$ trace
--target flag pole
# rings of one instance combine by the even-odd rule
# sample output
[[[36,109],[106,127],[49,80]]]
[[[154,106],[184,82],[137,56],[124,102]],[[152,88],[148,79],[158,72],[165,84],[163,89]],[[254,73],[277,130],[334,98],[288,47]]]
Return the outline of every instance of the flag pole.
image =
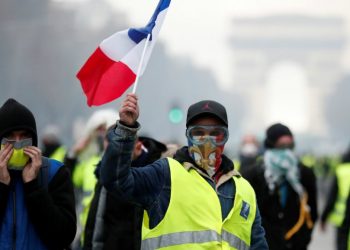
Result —
[[[139,77],[141,70],[145,54],[150,38],[151,34],[150,32],[147,36],[144,48],[142,54],[138,68],[136,77],[133,89],[133,92],[131,93],[135,94],[139,78]]]

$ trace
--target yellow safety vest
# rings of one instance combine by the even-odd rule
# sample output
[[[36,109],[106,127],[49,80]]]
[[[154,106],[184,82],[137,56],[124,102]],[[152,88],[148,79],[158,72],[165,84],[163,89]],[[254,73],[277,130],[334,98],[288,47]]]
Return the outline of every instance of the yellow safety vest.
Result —
[[[93,155],[86,161],[82,162],[83,164],[79,166],[79,172],[75,172],[76,175],[72,175],[77,179],[75,179],[76,183],[80,182],[80,187],[82,188],[83,194],[82,200],[81,202],[82,206],[82,210],[79,216],[79,221],[82,228],[81,239],[81,243],[84,243],[85,227],[90,207],[94,194],[94,189],[97,182],[97,179],[94,173],[97,165],[101,159],[101,155]],[[78,177],[82,179],[78,180]]]
[[[311,168],[315,168],[316,163],[316,159],[313,155],[309,154],[305,154],[305,155],[301,157],[301,162],[307,167]]]
[[[241,164],[240,160],[236,159],[233,160],[234,165],[234,169],[237,171],[240,171]]]
[[[142,235],[142,249],[146,250],[161,249],[191,250],[202,249],[214,250],[219,249],[226,249],[249,250],[251,242],[251,231],[253,223],[255,219],[257,205],[254,191],[250,184],[242,177],[232,177],[236,187],[234,203],[233,207],[223,222],[220,202],[217,194],[207,181],[194,169],[186,170],[180,163],[173,159],[168,158],[171,176],[171,195],[169,205],[166,214],[160,223],[152,229],[149,228],[147,215],[145,212]]]
[[[336,176],[338,184],[338,190],[337,199],[333,210],[328,219],[331,223],[338,227],[341,226],[345,216],[346,204],[346,200],[347,200],[350,188],[350,163],[343,163],[345,164],[340,164],[336,169]]]
[[[101,155],[96,154],[94,155],[93,155],[87,159],[78,163],[74,169],[72,176],[74,186],[81,189],[85,192],[90,192],[94,190],[95,184],[98,182],[94,173],[96,166],[101,159]]]
[[[63,162],[64,160],[64,158],[66,154],[66,149],[63,147],[61,146],[57,148],[49,157],[49,158],[54,159],[58,161]]]

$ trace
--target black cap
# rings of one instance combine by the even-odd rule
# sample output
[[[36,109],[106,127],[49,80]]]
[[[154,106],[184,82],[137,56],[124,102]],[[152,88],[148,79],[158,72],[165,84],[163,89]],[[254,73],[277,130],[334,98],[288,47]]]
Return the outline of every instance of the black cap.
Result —
[[[32,135],[33,145],[37,147],[37,135],[36,124],[35,119],[31,111],[26,107],[10,97],[3,105],[0,109],[0,140],[8,133],[15,130],[24,130],[29,131]]]
[[[215,101],[209,100],[204,100],[193,104],[188,108],[186,124],[186,128],[195,118],[197,118],[205,116],[213,116],[217,118],[227,127],[228,127],[228,123],[226,110],[224,106],[219,103]]]
[[[264,143],[266,148],[274,148],[275,144],[278,140],[281,137],[286,135],[294,137],[290,129],[286,126],[280,123],[277,123],[272,125],[266,130],[266,137]]]

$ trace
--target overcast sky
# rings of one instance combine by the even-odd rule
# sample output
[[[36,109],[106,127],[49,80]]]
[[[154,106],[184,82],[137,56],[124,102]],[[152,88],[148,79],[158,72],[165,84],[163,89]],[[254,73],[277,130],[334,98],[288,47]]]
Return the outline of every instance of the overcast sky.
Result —
[[[229,49],[230,45],[228,42],[229,37],[233,35],[231,31],[232,27],[232,19],[236,17],[260,17],[272,14],[302,14],[320,17],[343,17],[347,23],[347,51],[344,55],[344,68],[350,71],[350,48],[349,44],[350,36],[350,0],[233,0],[220,0],[216,1],[202,0],[172,0],[169,10],[160,34],[159,39],[165,42],[170,53],[177,55],[189,57],[197,64],[212,70],[218,79],[222,87],[228,86],[232,77],[230,73],[232,62],[230,56],[233,56]],[[109,0],[111,5],[126,13],[130,26],[138,27],[143,26],[147,23],[159,0]]]

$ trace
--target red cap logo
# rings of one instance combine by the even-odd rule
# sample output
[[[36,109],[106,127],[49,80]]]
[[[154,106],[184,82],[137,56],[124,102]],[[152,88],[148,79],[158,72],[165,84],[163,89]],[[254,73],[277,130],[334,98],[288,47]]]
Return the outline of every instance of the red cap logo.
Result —
[[[202,108],[202,110],[211,110],[211,108],[209,106],[209,102],[208,102],[205,104],[204,105]]]

